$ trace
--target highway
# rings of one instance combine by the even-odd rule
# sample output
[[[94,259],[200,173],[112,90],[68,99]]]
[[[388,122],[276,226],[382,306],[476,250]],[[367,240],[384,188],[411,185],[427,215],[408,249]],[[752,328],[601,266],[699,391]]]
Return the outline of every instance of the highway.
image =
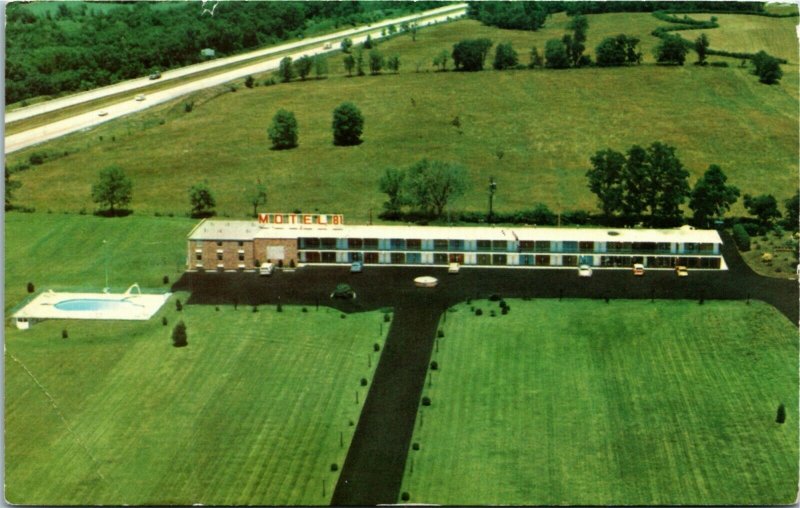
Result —
[[[155,82],[144,77],[18,109],[6,114],[5,124],[113,95],[128,92],[132,95],[113,104],[5,137],[5,153],[9,153],[74,132],[92,127],[100,124],[177,98],[199,90],[223,84],[249,75],[267,72],[278,68],[280,60],[287,55],[259,61],[253,64],[179,84],[173,87],[147,94],[145,88]],[[293,60],[305,55],[311,56],[328,52],[340,52],[339,45],[343,38],[350,37],[354,44],[362,43],[368,35],[375,39],[381,38],[381,29],[393,24],[397,25],[404,22],[413,22],[422,27],[462,16],[466,13],[466,3],[447,6],[404,17],[396,18],[322,36],[263,49],[227,58],[215,60],[164,72],[159,82],[167,81],[235,63],[299,49],[289,55]],[[139,102],[133,99],[138,93],[145,94],[145,99]],[[331,43],[331,49],[324,48],[327,43]],[[99,116],[101,110],[107,114]]]

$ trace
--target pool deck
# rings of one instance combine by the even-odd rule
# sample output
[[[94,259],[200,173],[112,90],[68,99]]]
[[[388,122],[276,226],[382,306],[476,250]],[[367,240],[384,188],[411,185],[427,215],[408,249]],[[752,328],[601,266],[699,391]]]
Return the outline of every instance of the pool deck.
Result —
[[[44,291],[11,316],[15,319],[39,320],[44,319],[83,319],[106,320],[146,320],[151,318],[165,303],[172,293],[160,294],[156,295],[132,293],[77,293]],[[115,308],[96,310],[65,310],[57,308],[56,304],[71,300],[90,300],[123,301],[129,303]]]

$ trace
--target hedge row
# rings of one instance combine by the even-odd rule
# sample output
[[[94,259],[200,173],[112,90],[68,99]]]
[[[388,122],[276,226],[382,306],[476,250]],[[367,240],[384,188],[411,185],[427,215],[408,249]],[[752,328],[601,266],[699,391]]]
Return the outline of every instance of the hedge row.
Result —
[[[732,229],[733,237],[740,251],[750,251],[750,237],[742,224],[735,224]]]

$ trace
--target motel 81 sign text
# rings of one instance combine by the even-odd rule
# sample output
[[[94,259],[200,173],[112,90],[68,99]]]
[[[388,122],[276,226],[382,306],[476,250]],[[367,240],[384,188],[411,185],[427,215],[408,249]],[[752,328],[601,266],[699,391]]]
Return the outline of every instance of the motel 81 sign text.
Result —
[[[258,221],[259,225],[281,225],[285,224],[306,225],[344,225],[343,214],[307,214],[285,213],[258,213]]]

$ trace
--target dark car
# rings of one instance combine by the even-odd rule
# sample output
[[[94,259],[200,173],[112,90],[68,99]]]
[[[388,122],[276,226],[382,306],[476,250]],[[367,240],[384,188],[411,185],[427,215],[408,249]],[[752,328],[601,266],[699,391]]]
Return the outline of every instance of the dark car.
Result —
[[[155,80],[161,78],[161,73],[159,72],[155,72],[151,74],[150,73],[149,78],[151,80]]]

